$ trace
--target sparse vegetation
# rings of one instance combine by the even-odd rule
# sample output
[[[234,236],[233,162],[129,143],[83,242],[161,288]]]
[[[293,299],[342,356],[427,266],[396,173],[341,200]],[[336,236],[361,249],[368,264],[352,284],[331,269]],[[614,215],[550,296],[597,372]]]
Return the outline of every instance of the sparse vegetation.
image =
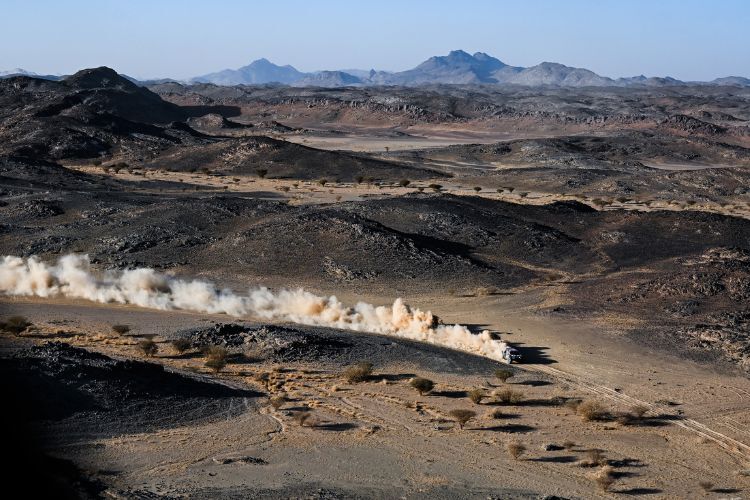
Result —
[[[585,401],[579,404],[576,411],[584,421],[592,421],[603,420],[608,414],[606,409],[599,401],[588,400],[590,401]]]
[[[287,398],[283,395],[276,395],[269,398],[269,402],[272,407],[276,410],[278,410],[287,400]]]
[[[479,405],[486,396],[485,390],[481,389],[473,389],[468,392],[468,398],[475,404]]]
[[[458,425],[460,429],[463,429],[464,425],[469,421],[477,415],[474,411],[462,409],[454,409],[449,412],[449,414]]]
[[[428,185],[429,188],[436,192],[440,192],[443,186],[439,184],[438,184],[433,183]]]
[[[294,414],[294,420],[302,427],[308,426],[309,427],[314,427],[314,420],[313,415],[311,411],[301,411]]]
[[[402,187],[407,187],[411,183],[410,180],[406,179],[402,179],[399,181],[399,185]]]
[[[328,182],[327,179],[323,178],[318,180],[318,184],[321,186],[325,186],[327,183]]]
[[[578,465],[582,467],[590,467],[603,466],[608,465],[608,461],[605,456],[602,449],[593,448],[586,451],[584,457],[578,461]]]
[[[147,357],[152,357],[156,355],[158,351],[158,345],[151,339],[146,339],[139,341],[137,345],[139,350]]]
[[[500,419],[504,418],[504,414],[500,408],[495,408],[490,412],[489,416],[494,419]]]
[[[610,466],[604,466],[593,475],[593,479],[602,491],[608,491],[615,482],[614,468]]]
[[[502,403],[509,404],[517,404],[523,401],[524,397],[523,393],[509,388],[504,388],[495,392],[495,395],[498,401]]]
[[[507,447],[508,453],[517,461],[526,450],[526,447],[521,443],[517,441],[507,443]]]
[[[111,326],[112,332],[122,335],[129,333],[131,329],[129,325],[121,324],[116,324]]]
[[[473,190],[478,193],[479,192],[482,190],[482,187],[478,186],[474,186],[476,187],[473,187]]]
[[[570,440],[567,440],[562,443],[563,448],[569,451],[573,449],[576,445],[576,443]]]
[[[371,376],[373,369],[373,364],[368,362],[360,362],[346,368],[343,373],[343,376],[345,380],[350,383],[357,383],[365,381]]]
[[[710,481],[704,480],[702,480],[698,482],[699,487],[704,491],[708,493],[712,491],[714,486],[714,484]]]
[[[185,339],[176,339],[171,342],[172,347],[180,354],[182,354],[191,348],[193,344],[189,340]]]
[[[504,383],[506,383],[509,378],[513,377],[513,375],[514,375],[512,371],[507,369],[499,369],[495,370],[495,377],[502,381]]]
[[[5,320],[0,321],[0,331],[6,332],[11,334],[18,335],[22,333],[28,329],[32,324],[26,317],[18,315],[8,316]]]
[[[434,383],[430,380],[425,378],[419,377],[415,377],[410,381],[410,385],[419,392],[420,396],[431,391],[434,387]]]
[[[264,168],[258,168],[257,170],[256,168],[256,173],[258,176],[258,177],[262,179],[266,177],[268,173],[268,170]]]
[[[361,184],[363,183],[365,179],[364,176],[360,175],[358,176],[357,176],[355,180],[357,184]]]
[[[225,347],[219,346],[211,346],[204,349],[204,353],[206,357],[205,366],[217,373],[221,371],[227,364],[227,359],[228,353]]]
[[[226,365],[227,363],[225,359],[208,357],[205,362],[205,366],[210,369],[216,373],[220,372]]]

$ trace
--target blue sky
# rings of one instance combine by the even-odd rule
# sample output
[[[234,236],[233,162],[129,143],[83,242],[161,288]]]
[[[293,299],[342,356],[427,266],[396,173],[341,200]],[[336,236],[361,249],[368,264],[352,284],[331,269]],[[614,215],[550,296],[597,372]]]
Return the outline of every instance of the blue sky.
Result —
[[[278,64],[291,64],[303,71],[350,68],[405,70],[433,55],[443,55],[453,49],[486,52],[511,65],[530,66],[546,60],[589,69],[613,77],[641,74],[705,80],[728,75],[750,76],[750,0],[595,0],[435,1],[409,0],[350,1],[128,0],[56,0],[0,0],[0,70],[18,67],[42,73],[68,73],[84,67],[106,65],[136,77],[189,77],[225,68],[236,68],[263,56]]]

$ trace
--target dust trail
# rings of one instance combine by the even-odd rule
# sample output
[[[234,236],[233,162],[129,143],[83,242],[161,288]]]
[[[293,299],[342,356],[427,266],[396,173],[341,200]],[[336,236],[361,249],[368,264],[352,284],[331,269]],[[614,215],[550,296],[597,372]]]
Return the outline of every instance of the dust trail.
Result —
[[[25,259],[13,256],[4,256],[0,262],[0,293],[7,295],[19,295],[43,297],[61,296],[98,302],[127,304],[162,310],[185,310],[209,313],[222,313],[237,317],[250,316],[270,320],[284,320],[306,325],[324,326],[394,336],[444,346],[500,360],[506,343],[494,340],[487,330],[475,336],[464,325],[439,325],[432,313],[409,307],[398,297],[391,306],[376,306],[361,302],[352,307],[344,306],[335,296],[321,297],[300,289],[283,289],[275,293],[264,287],[249,290],[248,295],[239,295],[227,289],[220,289],[210,282],[199,280],[183,280],[163,274],[149,268],[141,268],[95,274],[91,269],[88,256],[71,254],[60,258],[55,265],[45,264],[35,257]]]

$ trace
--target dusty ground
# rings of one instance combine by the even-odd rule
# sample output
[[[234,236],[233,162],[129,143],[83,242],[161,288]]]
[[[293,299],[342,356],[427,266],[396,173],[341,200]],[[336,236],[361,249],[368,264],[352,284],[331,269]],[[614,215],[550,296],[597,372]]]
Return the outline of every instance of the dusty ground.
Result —
[[[463,391],[482,387],[489,393],[502,384],[491,375],[496,364],[478,359],[474,363],[431,369],[420,361],[404,362],[396,353],[389,361],[373,351],[371,359],[377,363],[372,381],[352,385],[340,378],[341,363],[317,360],[282,363],[256,361],[231,364],[216,379],[225,384],[264,393],[237,417],[218,417],[204,424],[171,427],[154,432],[68,442],[52,453],[72,458],[116,495],[137,495],[147,491],[169,496],[208,497],[251,489],[257,497],[302,494],[342,496],[432,498],[473,497],[534,498],[539,494],[586,498],[614,495],[652,495],[658,498],[683,498],[704,495],[698,481],[712,481],[715,495],[741,498],[748,483],[747,415],[750,408],[750,384],[746,378],[721,373],[614,338],[605,337],[581,325],[526,317],[503,299],[486,299],[441,301],[424,298],[415,302],[432,305],[449,320],[473,319],[502,332],[523,346],[538,348],[540,363],[523,364],[507,385],[524,393],[524,403],[501,406],[488,397],[480,406],[470,402]],[[28,316],[37,326],[31,341],[60,340],[115,357],[143,358],[135,346],[138,335],[155,334],[161,350],[150,362],[161,363],[178,373],[213,378],[200,356],[179,357],[165,340],[174,331],[228,319],[187,313],[162,313],[122,307],[18,299],[4,302],[3,307]],[[651,408],[643,424],[623,426],[615,422],[582,422],[573,410],[556,402],[555,397],[602,401],[611,412],[624,411],[641,402]],[[589,476],[597,469],[578,465],[590,448],[600,448],[615,467],[618,478],[610,494],[602,494]],[[414,374],[435,380],[437,386],[432,395],[419,396],[407,383]],[[458,407],[478,412],[463,431],[455,427],[447,412]],[[319,423],[314,427],[302,427],[292,419],[297,407],[309,407]],[[516,440],[528,448],[520,460],[511,459],[505,447]],[[290,401],[275,411],[267,402],[266,395],[285,393]],[[133,329],[124,337],[108,330],[113,323],[128,323]],[[570,449],[544,451],[544,445],[574,442]],[[260,372],[272,374],[269,387],[255,380]],[[499,408],[504,416],[496,420],[487,414]],[[425,352],[425,360],[438,358]]]

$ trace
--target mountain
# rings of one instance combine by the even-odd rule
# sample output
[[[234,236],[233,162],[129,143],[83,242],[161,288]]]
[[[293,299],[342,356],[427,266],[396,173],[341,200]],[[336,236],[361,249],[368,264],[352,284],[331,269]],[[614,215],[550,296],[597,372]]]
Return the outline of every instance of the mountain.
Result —
[[[741,77],[737,76],[727,76],[729,77],[717,78],[710,82],[711,84],[720,85],[747,86],[750,86],[750,78]]]
[[[42,75],[19,68],[15,68],[10,70],[0,71],[0,79],[13,77],[18,76],[29,76],[31,77],[49,80],[59,80],[62,78],[57,75]]]
[[[396,72],[357,69],[303,73],[290,66],[278,66],[263,58],[236,70],[228,69],[192,79],[191,82],[224,85],[280,83],[285,85],[328,87],[382,85],[414,86],[438,84],[465,84],[575,87],[596,86],[666,86],[683,85],[687,83],[670,77],[652,77],[640,76],[614,79],[599,75],[587,69],[572,67],[552,62],[546,62],[530,67],[510,66],[496,58],[481,52],[470,54],[462,50],[455,50],[444,56],[433,56],[412,69]],[[718,85],[733,85],[750,86],[750,79],[739,77],[725,77],[707,83]]]
[[[194,78],[193,77],[192,82],[199,83],[212,83],[218,85],[237,85],[248,84],[246,85],[272,83],[291,84],[298,81],[307,76],[305,73],[300,72],[290,65],[282,66],[278,66],[264,58],[254,61],[248,65],[235,70],[228,69]]]
[[[307,76],[291,84],[291,85],[302,87],[306,86],[331,88],[332,87],[340,87],[362,85],[363,81],[359,78],[343,71],[321,71]]]

